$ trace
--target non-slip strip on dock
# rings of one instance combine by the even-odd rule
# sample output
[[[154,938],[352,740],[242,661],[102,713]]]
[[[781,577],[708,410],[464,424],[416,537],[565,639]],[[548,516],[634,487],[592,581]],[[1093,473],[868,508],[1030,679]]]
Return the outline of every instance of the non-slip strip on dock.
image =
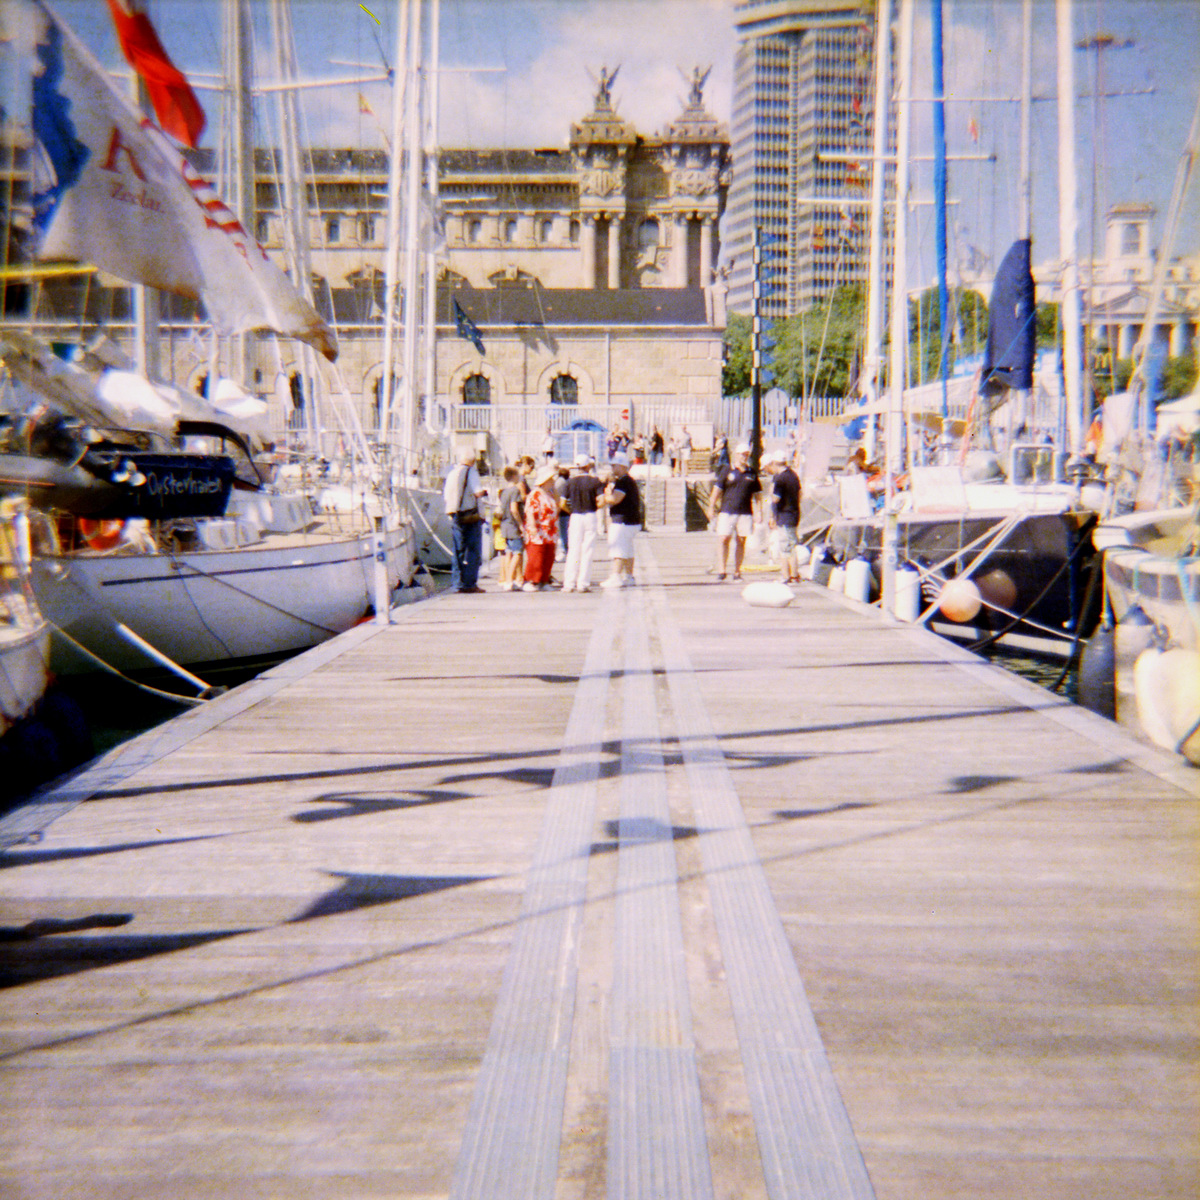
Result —
[[[670,695],[699,834],[699,844],[717,926],[768,1193],[772,1200],[814,1196],[866,1200],[875,1194],[823,1045],[727,765],[699,693],[684,643],[670,614],[653,553],[647,545],[640,550],[652,585],[651,602],[655,612]]]
[[[872,1187],[734,788],[649,549],[639,548],[651,587],[606,595],[591,641],[554,781],[519,928],[505,973],[450,1195],[458,1200],[551,1200],[556,1192],[587,873],[604,737],[608,685],[621,651],[621,758],[610,1037],[606,1193],[610,1200],[701,1200],[714,1194],[686,978],[675,850],[651,647],[652,631],[657,631],[726,972],[768,1196],[776,1200],[815,1196],[870,1200]]]
[[[526,895],[497,1001],[493,1024],[469,1113],[450,1196],[456,1200],[508,1200],[512,1197],[553,1197],[556,1186],[575,997],[575,984],[617,615],[615,606],[604,604],[594,628],[552,784]]]

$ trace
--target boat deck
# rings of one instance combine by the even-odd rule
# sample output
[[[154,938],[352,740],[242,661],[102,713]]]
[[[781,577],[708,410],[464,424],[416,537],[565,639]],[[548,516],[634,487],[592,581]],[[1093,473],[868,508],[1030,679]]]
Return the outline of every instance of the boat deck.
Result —
[[[1200,871],[1200,772],[923,631],[897,625],[809,583],[787,609],[754,608],[705,573],[713,543],[706,535],[656,534],[638,540],[640,588],[587,594],[445,594],[354,630],[126,745],[67,785],[0,821],[4,1004],[0,1014],[0,1194],[22,1197],[537,1198],[844,1198],[1118,1200],[1200,1195]]]

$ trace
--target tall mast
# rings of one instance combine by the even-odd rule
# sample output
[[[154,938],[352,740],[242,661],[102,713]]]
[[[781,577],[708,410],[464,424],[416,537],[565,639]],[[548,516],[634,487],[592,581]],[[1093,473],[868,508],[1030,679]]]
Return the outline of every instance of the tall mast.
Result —
[[[1064,357],[1064,380],[1067,398],[1067,421],[1068,443],[1074,456],[1082,455],[1084,447],[1085,429],[1083,419],[1081,318],[1081,303],[1077,245],[1078,229],[1078,211],[1074,127],[1075,83],[1073,61],[1072,0],[1056,0],[1059,181],[1059,233],[1062,274],[1061,284]]]
[[[416,429],[416,398],[418,381],[421,371],[417,350],[417,333],[421,310],[419,302],[420,262],[419,236],[421,211],[422,144],[420,56],[422,34],[421,27],[422,0],[411,0],[413,11],[410,23],[406,118],[407,147],[405,155],[406,174],[404,274],[401,320],[404,337],[404,351],[402,400],[403,440],[401,448],[404,458],[406,474],[411,474],[415,466],[413,449]]]
[[[947,180],[945,118],[944,54],[942,0],[932,0],[931,22],[934,159],[934,191],[936,222],[936,245],[938,264],[938,294],[939,328],[941,340],[941,414],[943,422],[943,441],[948,423],[949,303],[947,281],[947,233],[946,200]]]
[[[1033,50],[1032,39],[1032,0],[1023,0],[1022,23],[1022,80],[1020,98],[1019,197],[1018,227],[1020,238],[1032,239],[1032,178],[1031,155],[1032,65]]]
[[[886,428],[886,490],[883,531],[882,608],[886,616],[895,612],[895,576],[898,563],[898,526],[894,509],[895,479],[902,469],[903,425],[904,420],[903,401],[907,372],[908,326],[907,273],[907,215],[910,174],[911,85],[914,0],[900,0],[900,16],[897,52],[897,159],[895,182],[894,254],[889,377],[889,407]]]
[[[862,392],[870,407],[875,407],[878,398],[882,359],[884,313],[883,292],[883,244],[888,116],[888,104],[890,92],[890,46],[891,0],[881,0],[876,13],[875,62],[875,89],[872,158],[872,184],[869,215],[867,322]],[[875,458],[875,413],[871,414],[867,427],[867,459]]]

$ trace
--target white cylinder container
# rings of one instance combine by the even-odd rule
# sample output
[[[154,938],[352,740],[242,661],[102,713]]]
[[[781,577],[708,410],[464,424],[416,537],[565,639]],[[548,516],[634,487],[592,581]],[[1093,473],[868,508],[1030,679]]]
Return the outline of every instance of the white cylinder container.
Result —
[[[843,565],[839,564],[832,568],[829,575],[827,585],[832,591],[844,592],[845,588],[846,570]]]
[[[895,615],[897,619],[911,623],[918,620],[921,608],[920,572],[912,566],[904,565],[897,568],[895,575]]]
[[[857,557],[846,563],[844,586],[845,594],[850,598],[863,603],[869,603],[872,585],[872,574],[870,564],[866,558]]]

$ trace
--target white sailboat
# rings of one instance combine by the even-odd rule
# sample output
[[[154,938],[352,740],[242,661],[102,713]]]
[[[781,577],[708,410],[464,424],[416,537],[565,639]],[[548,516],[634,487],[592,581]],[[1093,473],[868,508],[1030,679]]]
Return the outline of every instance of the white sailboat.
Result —
[[[75,510],[72,517],[111,523],[99,532],[72,520],[48,522],[32,576],[39,603],[57,630],[55,666],[61,670],[91,669],[98,661],[124,670],[157,665],[192,666],[278,657],[316,644],[352,626],[371,611],[384,621],[396,589],[413,583],[416,539],[412,520],[395,498],[359,430],[348,425],[350,479],[326,482],[303,470],[291,478],[249,461],[231,463],[228,448],[246,450],[228,411],[195,412],[196,400],[140,380],[167,407],[139,426],[68,406],[106,378],[54,363],[34,347],[20,346],[5,356],[11,370],[46,396],[48,375],[71,374],[71,387],[47,397],[88,422],[100,444],[115,447],[114,493],[100,510]],[[22,4],[31,32],[27,49],[33,69],[35,148],[55,171],[49,196],[50,215],[33,214],[43,227],[42,252],[94,260],[121,277],[202,298],[213,320],[228,333],[265,328],[304,339],[332,358],[337,350],[327,326],[245,232],[253,225],[232,215],[157,131],[130,108],[68,29],[39,4]],[[227,504],[213,511],[147,503],[148,494],[197,487],[131,451],[134,446],[163,449],[167,459],[187,448],[227,462],[236,479]],[[102,194],[92,176],[98,159],[121,182]],[[135,195],[135,228],[114,196]],[[60,142],[47,146],[47,128]]]
[[[1095,511],[1079,504],[1079,488],[1056,478],[1039,460],[1054,461],[1044,446],[1011,446],[1005,463],[990,455],[974,478],[965,446],[952,448],[945,439],[948,422],[944,381],[919,389],[905,388],[908,327],[905,275],[912,3],[902,0],[901,21],[896,240],[889,397],[876,400],[882,353],[882,297],[877,283],[868,298],[869,343],[864,354],[864,392],[869,403],[859,411],[872,420],[880,413],[887,416],[887,462],[883,511],[875,512],[864,475],[841,480],[840,515],[829,524],[826,558],[845,564],[860,560],[853,576],[863,589],[857,598],[866,600],[876,588],[889,612],[896,612],[897,570],[902,569],[907,618],[917,618],[922,593],[928,605],[923,616],[940,634],[982,645],[998,642],[1050,655],[1069,653],[1079,613],[1081,571],[1092,551],[1087,536]],[[890,2],[878,14],[876,120],[872,206],[874,262],[880,262],[889,50]],[[905,469],[900,462],[903,433],[907,427],[911,449],[914,414],[940,410],[943,442],[937,463]],[[1009,297],[992,307],[1018,312],[1032,335],[1032,277],[1018,305]],[[902,472],[911,484],[903,493],[894,486]],[[1023,272],[1028,278],[1028,243],[1026,239]],[[882,269],[870,270],[872,280],[882,280]],[[1010,254],[1018,269],[1022,256]]]
[[[40,612],[29,582],[30,551],[27,514],[23,501],[5,500],[0,503],[0,739],[35,710],[49,684],[49,652],[50,626]]]

